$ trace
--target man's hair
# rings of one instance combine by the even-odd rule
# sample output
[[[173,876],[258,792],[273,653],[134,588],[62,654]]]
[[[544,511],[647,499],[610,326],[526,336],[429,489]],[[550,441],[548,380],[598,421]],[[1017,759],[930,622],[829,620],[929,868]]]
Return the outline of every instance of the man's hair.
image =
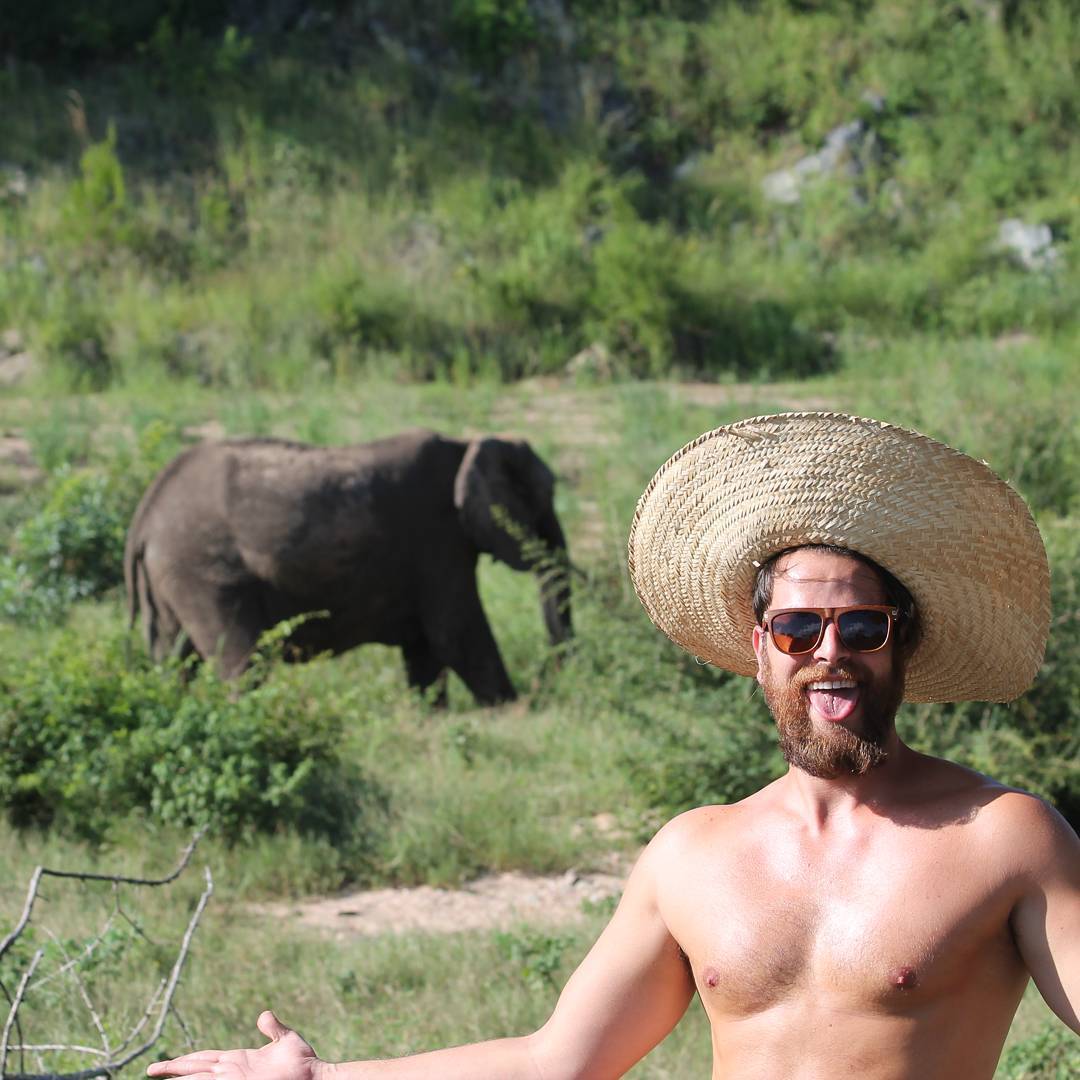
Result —
[[[872,559],[856,551],[832,544],[808,544],[787,548],[773,555],[758,567],[752,598],[752,604],[758,624],[771,603],[776,565],[780,559],[793,552],[802,550],[837,554],[856,559],[874,572],[882,583],[888,604],[897,608],[896,633],[897,642],[909,656],[919,642],[920,628],[918,613],[913,597],[904,584],[886,569]]]

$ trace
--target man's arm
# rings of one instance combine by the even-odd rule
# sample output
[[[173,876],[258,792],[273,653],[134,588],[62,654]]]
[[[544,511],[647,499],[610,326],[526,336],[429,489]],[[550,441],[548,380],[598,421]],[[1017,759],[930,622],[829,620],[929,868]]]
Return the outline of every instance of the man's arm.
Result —
[[[324,1063],[299,1035],[280,1024],[270,1012],[259,1016],[259,1029],[273,1041],[256,1050],[203,1051],[149,1066],[148,1075],[155,1077],[183,1076],[201,1080],[427,1080],[434,1075],[444,1080],[563,1080],[586,1077],[590,1080],[619,1077],[667,1035],[684,1013],[695,989],[689,966],[663,920],[657,901],[657,883],[671,825],[655,837],[636,864],[613,918],[566,985],[548,1022],[532,1035],[461,1046],[389,1061]]]
[[[1025,862],[1024,891],[1011,913],[1011,924],[1015,940],[1025,964],[1046,1003],[1064,1023],[1080,1035],[1080,855],[1080,838],[1054,809],[1030,796],[1014,794],[1009,799],[1020,800],[1015,809],[1015,827],[1007,835],[1022,847]]]

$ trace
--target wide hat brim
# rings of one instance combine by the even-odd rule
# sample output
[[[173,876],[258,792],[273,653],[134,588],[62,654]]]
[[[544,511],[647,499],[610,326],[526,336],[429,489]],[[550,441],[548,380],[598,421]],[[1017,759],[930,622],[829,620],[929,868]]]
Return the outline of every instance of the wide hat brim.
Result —
[[[834,544],[864,554],[894,574],[912,593],[921,619],[921,638],[907,665],[905,699],[912,701],[1012,700],[1031,684],[1042,662],[1050,621],[1049,568],[1041,535],[1023,499],[987,465],[919,433],[874,420],[836,413],[789,413],[748,419],[708,432],[682,448],[660,468],[638,503],[629,539],[629,563],[635,590],[650,617],[672,640],[701,659],[738,674],[753,675],[758,669],[751,636],[756,621],[751,600],[758,565],[781,550],[808,544]]]

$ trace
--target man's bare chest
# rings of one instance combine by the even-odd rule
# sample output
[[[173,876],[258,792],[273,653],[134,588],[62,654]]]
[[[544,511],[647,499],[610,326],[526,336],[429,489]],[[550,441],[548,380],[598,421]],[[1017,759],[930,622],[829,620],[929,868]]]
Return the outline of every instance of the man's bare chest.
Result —
[[[929,844],[920,850],[866,851],[861,859],[817,860],[794,853],[754,852],[752,846],[694,870],[680,894],[699,898],[693,906],[674,902],[672,929],[688,957],[704,1004],[711,1013],[745,1016],[796,1000],[870,1011],[907,1012],[947,994],[955,994],[973,979],[1010,979],[1021,972],[1008,925],[1009,895],[954,844]]]

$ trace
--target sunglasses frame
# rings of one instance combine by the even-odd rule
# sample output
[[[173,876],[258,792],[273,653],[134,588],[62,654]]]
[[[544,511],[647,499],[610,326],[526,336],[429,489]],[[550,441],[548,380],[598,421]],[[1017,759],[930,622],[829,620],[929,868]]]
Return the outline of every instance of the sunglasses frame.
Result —
[[[838,635],[845,648],[857,653],[870,653],[881,651],[891,641],[893,629],[899,616],[899,608],[892,605],[854,604],[837,607],[823,607],[801,606],[778,609],[769,609],[762,616],[761,625],[777,650],[785,655],[800,656],[813,652],[822,642],[827,627],[831,621],[836,625]],[[885,637],[880,646],[868,649],[855,649],[845,641],[838,622],[840,616],[850,611],[868,611],[886,613],[889,617]],[[772,621],[776,616],[797,612],[806,612],[818,615],[821,621],[817,638],[811,646],[802,650],[785,650],[777,642],[772,630]]]

